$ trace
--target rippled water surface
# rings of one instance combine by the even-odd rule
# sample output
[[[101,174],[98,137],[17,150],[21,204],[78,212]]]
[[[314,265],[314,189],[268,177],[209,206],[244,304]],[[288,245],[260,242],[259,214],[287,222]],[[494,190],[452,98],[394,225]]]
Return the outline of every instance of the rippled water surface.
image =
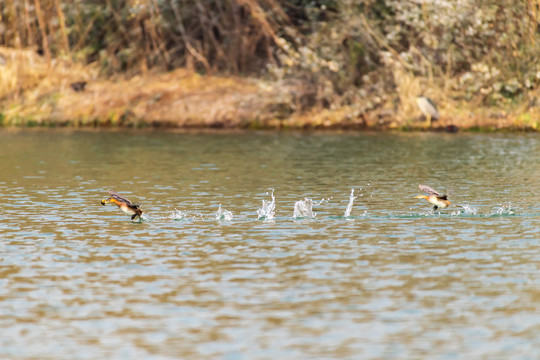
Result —
[[[529,134],[334,134],[114,132],[12,131],[0,131],[0,358],[50,359],[377,359],[540,358],[540,136]],[[457,206],[435,213],[426,201],[417,199],[419,182],[443,191],[450,190]],[[114,205],[100,206],[111,188],[142,206],[145,220],[134,223]]]

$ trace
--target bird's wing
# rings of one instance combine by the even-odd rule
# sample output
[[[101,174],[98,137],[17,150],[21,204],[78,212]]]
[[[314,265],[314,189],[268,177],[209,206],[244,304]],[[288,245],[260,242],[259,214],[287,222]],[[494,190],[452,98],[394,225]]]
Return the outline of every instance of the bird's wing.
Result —
[[[450,189],[447,189],[447,191],[439,197],[444,200],[448,200],[448,197],[452,195],[453,193],[454,192]]]
[[[434,109],[438,112],[437,106],[435,104],[430,98],[426,97],[425,98]]]
[[[433,101],[429,98],[426,97],[426,99],[433,108],[434,109],[434,113],[430,115],[435,119],[438,120],[440,117],[440,115],[438,111],[437,107]]]
[[[426,185],[419,184],[419,189],[428,194],[429,195],[434,195],[438,197],[441,197],[441,194],[437,192],[437,191],[430,187]]]
[[[133,204],[131,202],[131,201],[124,197],[123,197],[117,193],[111,190],[110,192],[109,190],[110,197],[120,202],[126,203],[128,206]]]

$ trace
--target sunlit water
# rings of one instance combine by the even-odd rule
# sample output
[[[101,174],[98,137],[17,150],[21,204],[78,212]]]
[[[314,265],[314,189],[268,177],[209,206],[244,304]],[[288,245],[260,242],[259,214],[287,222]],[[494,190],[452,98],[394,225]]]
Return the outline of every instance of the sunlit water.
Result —
[[[147,132],[78,132],[40,131],[0,131],[0,239],[0,358],[48,359],[385,359],[540,358],[540,136],[531,134],[459,135],[435,134],[300,134],[256,133],[198,134]],[[111,188],[140,205],[145,212],[143,222],[133,222],[113,205],[99,204]],[[426,201],[417,199],[419,182],[451,193],[456,206],[436,213]]]

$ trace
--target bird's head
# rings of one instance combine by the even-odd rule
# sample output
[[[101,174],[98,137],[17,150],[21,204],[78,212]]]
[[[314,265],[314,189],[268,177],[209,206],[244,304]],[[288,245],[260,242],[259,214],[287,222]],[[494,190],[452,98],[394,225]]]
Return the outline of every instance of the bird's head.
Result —
[[[101,200],[101,204],[104,205],[109,204],[111,200],[110,198],[106,199]]]
[[[429,197],[426,195],[416,195],[415,198],[418,199],[426,199]]]

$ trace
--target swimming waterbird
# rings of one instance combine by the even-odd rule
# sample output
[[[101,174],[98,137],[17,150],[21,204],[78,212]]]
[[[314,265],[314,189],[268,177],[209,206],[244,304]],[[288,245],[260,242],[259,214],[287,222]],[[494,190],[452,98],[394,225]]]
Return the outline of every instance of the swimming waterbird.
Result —
[[[415,196],[415,198],[428,200],[427,201],[434,205],[433,210],[437,210],[439,208],[446,208],[452,204],[448,199],[448,194],[441,194],[432,188],[426,185],[419,184],[419,189],[428,194],[429,195],[419,195]]]
[[[106,199],[101,200],[101,204],[104,205],[112,203],[116,204],[125,214],[132,215],[130,220],[135,220],[140,219],[143,212],[139,207],[139,205],[133,203],[129,200],[121,196],[117,193],[113,191],[109,191],[110,197]]]

